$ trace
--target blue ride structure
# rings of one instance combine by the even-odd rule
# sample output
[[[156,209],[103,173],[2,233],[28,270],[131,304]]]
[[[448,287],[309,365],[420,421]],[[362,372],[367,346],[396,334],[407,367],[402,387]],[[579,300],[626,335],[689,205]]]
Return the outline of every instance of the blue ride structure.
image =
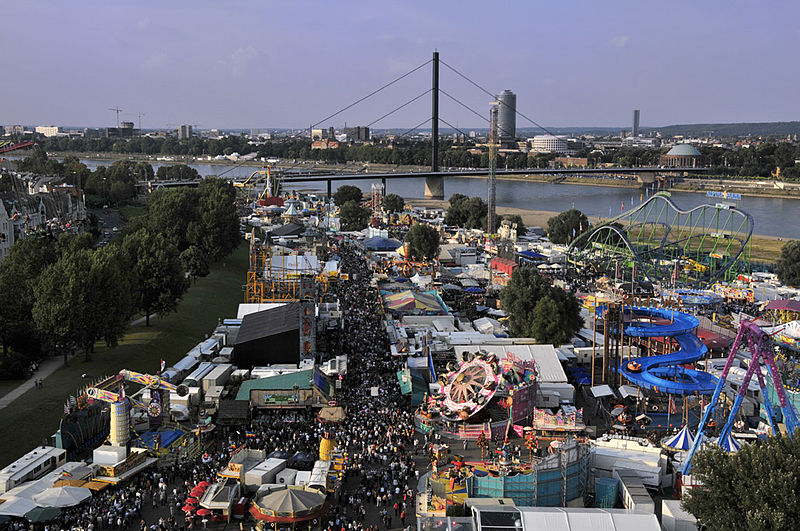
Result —
[[[699,325],[698,318],[685,313],[663,308],[643,307],[625,307],[623,313],[623,331],[625,335],[641,338],[656,337],[670,337],[678,343],[680,349],[674,353],[634,358],[619,367],[619,372],[633,384],[658,392],[680,395],[702,394],[711,395],[717,386],[717,378],[708,373],[683,367],[703,358],[708,349],[694,332]],[[598,317],[604,317],[608,307],[602,306],[597,309]]]

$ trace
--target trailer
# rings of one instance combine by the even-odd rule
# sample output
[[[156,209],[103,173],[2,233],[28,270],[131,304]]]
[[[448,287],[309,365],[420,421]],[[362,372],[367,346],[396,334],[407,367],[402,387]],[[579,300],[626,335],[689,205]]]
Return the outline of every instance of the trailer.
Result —
[[[189,387],[199,387],[203,378],[210,372],[213,370],[216,364],[209,362],[201,362],[193,372],[184,379],[183,384]]]
[[[202,378],[201,386],[206,393],[210,387],[216,387],[218,386],[223,387],[228,381],[233,370],[233,365],[229,364],[220,364],[215,367]]]

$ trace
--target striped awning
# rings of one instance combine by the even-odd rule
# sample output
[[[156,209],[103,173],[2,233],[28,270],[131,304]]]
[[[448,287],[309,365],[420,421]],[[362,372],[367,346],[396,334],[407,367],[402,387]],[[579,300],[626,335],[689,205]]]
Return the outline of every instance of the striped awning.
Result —
[[[685,425],[678,433],[671,437],[664,438],[661,443],[664,448],[675,451],[688,451],[694,443],[694,438],[689,429],[688,425]]]

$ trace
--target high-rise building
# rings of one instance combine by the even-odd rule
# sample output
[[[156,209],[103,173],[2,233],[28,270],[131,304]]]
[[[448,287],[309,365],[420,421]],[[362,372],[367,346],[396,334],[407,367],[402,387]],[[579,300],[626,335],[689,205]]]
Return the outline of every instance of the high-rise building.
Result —
[[[179,140],[188,139],[192,137],[192,125],[180,125],[177,132]]]
[[[497,96],[498,106],[498,120],[497,124],[499,140],[503,143],[513,142],[516,136],[516,95],[509,90],[504,90]]]
[[[640,111],[640,110],[637,109],[633,111],[632,135],[635,139],[639,134]]]

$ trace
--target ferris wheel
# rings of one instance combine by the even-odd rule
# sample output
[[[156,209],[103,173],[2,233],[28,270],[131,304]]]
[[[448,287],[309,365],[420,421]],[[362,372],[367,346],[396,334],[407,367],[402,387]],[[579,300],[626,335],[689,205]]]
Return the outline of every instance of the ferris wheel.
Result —
[[[447,384],[442,387],[441,392],[443,396],[442,403],[449,412],[458,414],[462,418],[467,418],[475,414],[488,404],[496,392],[501,378],[495,371],[492,365],[485,360],[476,358],[462,365],[459,370],[449,375],[447,379]]]

